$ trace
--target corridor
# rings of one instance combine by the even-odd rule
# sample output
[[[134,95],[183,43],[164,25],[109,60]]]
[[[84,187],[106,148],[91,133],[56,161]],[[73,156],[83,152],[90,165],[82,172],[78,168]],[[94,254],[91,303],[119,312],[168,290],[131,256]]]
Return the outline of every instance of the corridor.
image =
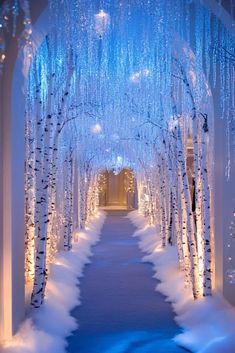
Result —
[[[155,291],[157,283],[153,277],[152,265],[140,262],[143,255],[138,247],[137,239],[132,237],[135,228],[127,217],[127,211],[117,211],[111,210],[108,214],[101,235],[101,240],[93,249],[94,254],[90,264],[86,267],[80,284],[81,294],[81,305],[71,312],[78,322],[79,327],[68,340],[67,353],[174,353],[187,352],[178,346],[177,347],[172,338],[181,331],[174,321],[174,316],[170,304],[166,303],[163,295]]]

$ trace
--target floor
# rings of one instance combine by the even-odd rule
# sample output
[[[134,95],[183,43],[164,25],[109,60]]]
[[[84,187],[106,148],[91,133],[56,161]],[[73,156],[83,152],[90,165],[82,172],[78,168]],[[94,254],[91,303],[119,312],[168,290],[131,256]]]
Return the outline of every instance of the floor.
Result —
[[[116,211],[109,211],[102,232],[101,240],[93,249],[92,262],[86,267],[85,272],[80,284],[82,305],[76,308],[72,313],[79,323],[79,328],[68,340],[68,353],[183,353],[187,352],[176,345],[172,339],[176,334],[180,333],[180,329],[173,320],[174,315],[170,304],[166,303],[163,295],[155,291],[157,282],[153,277],[152,265],[140,262],[143,255],[138,247],[137,238],[132,238],[135,228],[127,217],[127,211],[120,210]]]

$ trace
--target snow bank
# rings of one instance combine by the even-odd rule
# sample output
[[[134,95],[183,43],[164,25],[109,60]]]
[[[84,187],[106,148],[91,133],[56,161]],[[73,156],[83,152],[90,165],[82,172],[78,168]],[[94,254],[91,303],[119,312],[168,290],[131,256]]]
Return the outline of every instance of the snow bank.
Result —
[[[143,258],[143,262],[149,262],[153,264],[155,272],[154,277],[160,280],[160,284],[156,285],[156,290],[161,292],[166,296],[166,300],[172,303],[173,310],[176,314],[175,320],[185,331],[173,339],[180,345],[194,352],[201,353],[235,353],[235,309],[217,293],[210,297],[195,301],[193,300],[190,289],[185,288],[183,275],[178,266],[177,252],[176,247],[169,246],[164,250],[161,249],[158,227],[149,227],[145,219],[136,210],[128,214],[128,218],[139,228],[133,235],[139,237],[139,247],[148,254]]]
[[[26,320],[21,326],[18,332],[11,341],[6,342],[2,350],[3,353],[65,353],[66,349],[66,337],[70,335],[73,330],[77,328],[77,324],[74,318],[70,315],[70,311],[76,306],[80,304],[80,295],[78,286],[79,284],[79,279],[83,274],[84,265],[90,262],[89,258],[92,256],[91,248],[99,239],[100,232],[105,218],[105,213],[100,211],[92,220],[89,226],[82,232],[74,232],[75,241],[71,252],[61,252],[56,255],[55,261],[51,266],[49,279],[47,284],[45,301],[40,309],[33,309],[31,312],[31,317]]]

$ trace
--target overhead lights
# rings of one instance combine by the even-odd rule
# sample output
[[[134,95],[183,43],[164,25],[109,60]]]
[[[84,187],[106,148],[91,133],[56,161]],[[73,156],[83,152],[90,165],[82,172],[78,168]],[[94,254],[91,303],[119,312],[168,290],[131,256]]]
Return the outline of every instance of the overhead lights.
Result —
[[[108,28],[110,23],[110,17],[108,13],[107,13],[102,9],[101,9],[98,14],[95,15],[95,28],[96,34],[100,37],[98,38],[103,38],[103,37],[107,31]]]
[[[100,134],[102,132],[102,128],[100,124],[98,123],[96,124],[91,126],[91,132],[94,134]]]

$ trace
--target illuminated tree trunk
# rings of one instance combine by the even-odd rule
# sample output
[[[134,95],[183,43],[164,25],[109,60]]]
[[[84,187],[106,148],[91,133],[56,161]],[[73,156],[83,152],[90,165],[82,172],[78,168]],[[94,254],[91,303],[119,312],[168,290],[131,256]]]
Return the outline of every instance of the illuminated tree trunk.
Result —
[[[53,118],[51,123],[53,128],[54,132],[50,149],[52,156],[50,166],[49,198],[48,214],[49,214],[48,232],[47,243],[47,262],[48,264],[52,262],[54,258],[54,256],[58,249],[59,233],[58,235],[59,229],[62,226],[59,215],[57,211],[56,203],[57,191],[58,157],[59,141],[60,135],[62,131],[66,126],[68,122],[75,118],[67,118],[66,106],[69,96],[69,89],[71,85],[71,81],[74,71],[74,67],[72,63],[72,57],[70,52],[69,67],[64,87],[61,95],[60,102],[57,113],[53,115]],[[50,94],[55,98],[55,87],[52,87]],[[51,80],[53,80],[53,76],[52,74]]]
[[[91,181],[89,189],[89,203],[90,203],[88,207],[89,212],[88,217],[88,219],[93,216],[96,210],[97,206],[97,176],[92,174]]]
[[[170,221],[170,202],[171,202],[170,198],[170,194],[169,175],[167,172],[166,160],[162,158],[162,166],[163,174],[162,172],[163,180],[163,191],[164,197],[163,202],[164,202],[163,206],[164,208],[165,222],[165,226],[166,238],[166,242],[167,244],[171,244],[171,240]]]
[[[88,207],[90,206],[89,203],[88,196],[89,198],[89,191],[91,183],[91,169],[89,163],[86,162],[85,165],[85,181],[86,179],[85,186],[85,217],[85,223],[88,219]]]
[[[196,104],[185,72],[184,73],[184,80],[187,86],[187,92],[191,100],[192,107],[193,129],[194,161],[195,183],[195,196],[196,212],[197,240],[200,262],[200,270],[199,274],[203,277],[203,296],[207,296],[211,295],[211,277],[212,269],[211,265],[212,261],[211,256],[211,242],[210,219],[210,192],[208,179],[207,162],[206,134],[208,133],[208,120],[207,114],[197,114]],[[203,125],[200,120],[201,116],[203,119]],[[201,140],[197,141],[200,136]]]
[[[149,202],[148,213],[149,223],[150,225],[154,225],[155,223],[155,195],[153,181],[149,174],[147,177],[148,183]]]
[[[47,229],[49,220],[48,215],[48,199],[49,177],[49,165],[50,157],[49,153],[50,125],[51,116],[47,115],[44,127],[42,129],[43,121],[38,121],[38,131],[35,163],[36,183],[36,198],[35,219],[36,241],[35,271],[34,284],[31,300],[31,304],[37,309],[43,302],[47,278],[46,257]]]
[[[70,250],[72,247],[72,226],[73,204],[73,197],[72,192],[73,176],[72,155],[72,150],[70,147],[70,151],[67,153],[67,157],[65,161],[65,189],[64,198],[65,196],[64,205],[64,219],[63,244],[64,250]]]
[[[211,295],[211,274],[212,270],[211,263],[212,262],[211,255],[211,243],[210,220],[210,191],[208,181],[207,160],[206,135],[208,132],[208,127],[207,114],[203,114],[198,112],[192,90],[183,66],[176,58],[175,61],[179,67],[181,75],[181,79],[185,87],[187,96],[188,95],[191,102],[192,112],[192,131],[193,137],[194,159],[195,200],[195,211],[196,221],[197,243],[197,248],[199,255],[199,279],[201,283],[203,295],[206,296]],[[201,116],[204,120],[203,127],[200,122]],[[199,141],[199,137],[201,137],[201,141]]]
[[[179,214],[179,193],[180,193],[178,181],[178,170],[177,149],[176,136],[174,135],[174,131],[169,129],[170,132],[167,137],[166,140],[167,145],[166,146],[168,150],[168,158],[167,162],[169,174],[169,180],[171,199],[170,218],[169,229],[169,233],[171,233],[172,239],[172,243],[176,242],[177,246],[178,256],[180,268],[183,269],[183,265],[184,261],[183,256],[182,241],[182,237],[181,224]]]
[[[79,186],[78,171],[78,167],[77,163],[76,154],[74,158],[73,169],[73,229],[77,229],[79,225],[78,218],[79,220],[79,199],[78,192]]]
[[[186,228],[187,234],[187,244],[189,248],[190,261],[191,267],[191,272],[192,286],[194,298],[198,298],[200,295],[198,284],[198,259],[197,248],[194,230],[194,223],[191,202],[189,187],[188,180],[185,163],[186,163],[182,142],[180,127],[178,129],[178,158],[180,170],[180,175],[182,182],[182,192],[183,210],[186,214],[185,221],[183,224],[183,229]]]
[[[35,258],[34,260],[35,242],[35,226],[34,222],[35,202],[35,160],[34,156],[35,146],[35,139],[34,134],[33,121],[31,116],[27,116],[26,121],[26,151],[25,174],[25,221],[26,225],[25,248],[25,274],[26,282],[31,282],[33,279],[35,270],[34,266]]]
[[[204,120],[203,127],[200,123],[201,130],[200,128],[201,134],[201,152],[200,161],[201,166],[200,170],[201,174],[202,186],[203,223],[203,239],[204,245],[203,250],[204,254],[203,259],[204,259],[203,274],[203,296],[210,296],[212,292],[212,262],[211,253],[212,255],[211,246],[211,236],[210,213],[210,192],[208,176],[207,163],[206,156],[207,158],[207,143],[206,139],[208,131],[207,120],[207,114],[203,115]]]
[[[181,227],[182,225],[180,221],[179,213],[179,209],[178,204],[179,204],[178,197],[177,186],[177,180],[174,180],[172,187],[172,200],[173,216],[173,220],[175,228],[175,234],[177,246],[178,256],[180,268],[183,269],[184,263],[184,257],[182,239],[182,232]],[[187,262],[188,257],[188,255],[186,260]]]
[[[86,194],[85,190],[86,186],[86,179],[84,162],[80,162],[79,169],[79,202],[79,224],[81,229],[83,229],[85,228],[86,216],[86,210],[85,212],[86,204]]]
[[[160,233],[162,246],[163,248],[166,247],[167,243],[166,229],[165,210],[165,204],[164,185],[164,179],[163,177],[159,179],[159,185],[160,199],[159,197],[160,205],[160,211],[159,209],[160,215]],[[160,160],[158,163],[158,169],[159,175],[162,175],[162,167],[164,167],[160,164]]]
[[[48,226],[47,249],[47,265],[53,261],[55,253],[57,252],[58,240],[59,237],[58,230],[61,225],[58,218],[56,203],[57,189],[57,182],[58,160],[58,140],[59,138],[58,129],[56,128],[52,145],[50,148],[52,156],[51,158],[50,169],[49,192],[49,202],[48,209],[49,221]]]
[[[202,286],[203,280],[203,224],[202,201],[202,195],[203,189],[200,169],[201,171],[200,154],[201,154],[200,149],[201,144],[199,131],[198,127],[198,121],[195,109],[193,109],[192,126],[193,149],[194,163],[194,197],[195,209],[193,210],[195,215],[196,234],[197,244],[198,255],[199,269],[199,276],[200,286]],[[194,100],[191,98],[192,104],[194,104]]]
[[[191,269],[191,262],[190,257],[187,230],[187,221],[188,223],[186,208],[185,209],[184,187],[182,175],[186,175],[185,160],[183,148],[181,135],[179,129],[179,120],[180,116],[177,112],[177,108],[175,102],[173,93],[171,93],[171,98],[173,118],[171,130],[171,134],[172,140],[169,144],[169,148],[171,152],[171,168],[173,176],[173,185],[172,189],[173,193],[174,207],[175,212],[174,213],[176,229],[177,244],[178,250],[178,255],[180,268],[184,271],[185,285],[186,287],[191,286],[192,282]],[[183,173],[181,172],[183,167]]]
[[[180,203],[181,213],[181,217],[182,237],[182,242],[183,262],[184,265],[183,268],[185,276],[185,286],[187,287],[192,285],[192,273],[191,275],[192,267],[191,262],[189,245],[188,241],[187,226],[188,222],[187,213],[185,202],[184,191],[184,187],[181,172],[179,167],[179,175],[178,173],[179,179],[179,186],[181,197]]]
[[[49,219],[48,208],[48,200],[50,181],[50,165],[51,157],[50,144],[51,134],[53,130],[51,110],[52,112],[52,95],[48,93],[48,98],[44,107],[40,90],[39,88],[39,98],[37,102],[36,138],[35,159],[35,186],[36,190],[35,219],[35,233],[36,237],[35,256],[35,272],[33,288],[31,299],[31,305],[37,308],[41,306],[44,298],[47,278],[48,274],[47,263],[47,250],[48,228]],[[53,82],[51,77],[48,84],[48,92],[52,92]]]

